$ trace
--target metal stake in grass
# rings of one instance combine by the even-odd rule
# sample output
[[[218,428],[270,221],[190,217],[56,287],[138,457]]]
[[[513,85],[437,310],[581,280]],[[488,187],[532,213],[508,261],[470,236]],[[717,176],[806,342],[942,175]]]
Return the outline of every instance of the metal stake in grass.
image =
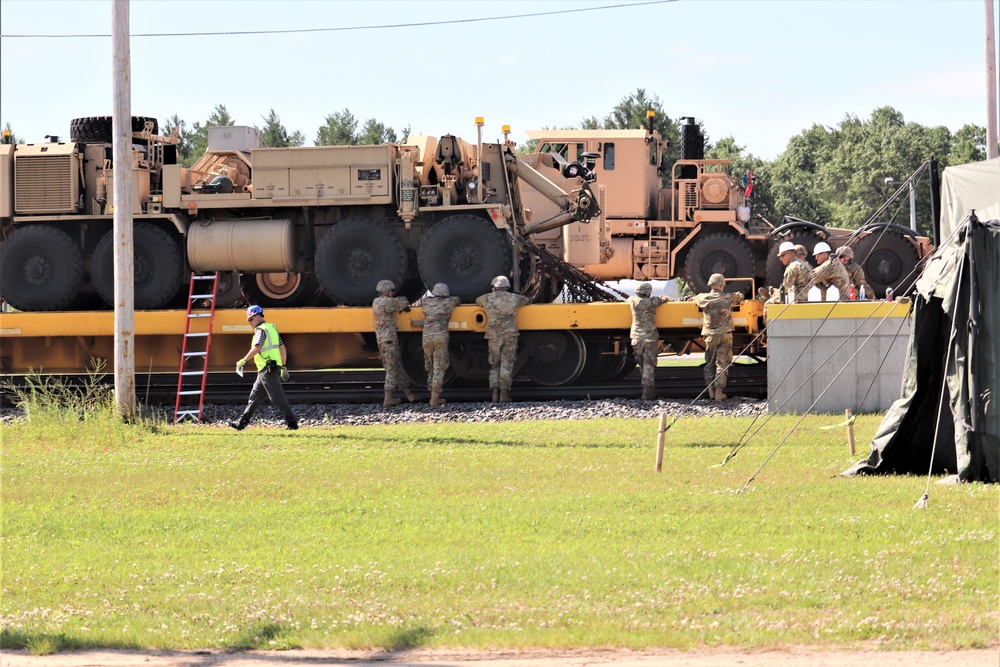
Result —
[[[660,473],[662,469],[665,435],[666,431],[678,420],[675,416],[667,425],[666,418],[666,414],[661,412],[659,422],[655,462],[655,471]]]

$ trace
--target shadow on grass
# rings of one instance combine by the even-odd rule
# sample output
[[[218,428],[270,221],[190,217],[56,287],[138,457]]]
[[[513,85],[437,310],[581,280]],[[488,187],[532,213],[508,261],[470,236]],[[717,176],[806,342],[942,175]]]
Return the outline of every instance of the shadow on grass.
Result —
[[[29,632],[18,630],[2,629],[0,633],[0,650],[27,650],[30,654],[38,656],[49,655],[66,651],[74,651],[100,649],[138,650],[144,647],[129,641],[109,641],[105,639],[92,639],[61,633],[56,634]]]
[[[262,649],[285,650],[302,648],[301,646],[281,637],[287,633],[289,628],[280,624],[268,622],[251,627],[243,634],[236,637],[231,641],[225,644],[226,649],[232,651],[244,651]]]
[[[432,629],[425,626],[416,626],[418,627],[403,629],[398,631],[389,636],[382,646],[387,651],[391,652],[408,650],[418,648],[424,645],[432,637],[434,633]]]

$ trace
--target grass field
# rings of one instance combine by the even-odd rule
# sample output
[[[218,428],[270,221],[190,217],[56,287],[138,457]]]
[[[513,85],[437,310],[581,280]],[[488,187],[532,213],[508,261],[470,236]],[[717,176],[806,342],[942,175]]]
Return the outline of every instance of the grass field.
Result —
[[[0,643],[41,653],[84,647],[153,648],[671,647],[720,646],[767,648],[796,645],[901,649],[990,647],[998,645],[998,487],[985,485],[931,486],[928,510],[911,509],[925,489],[925,477],[840,478],[837,474],[852,463],[842,430],[818,430],[840,417],[808,417],[743,493],[738,492],[798,419],[774,418],[727,466],[718,465],[751,424],[750,418],[683,418],[667,434],[663,473],[653,471],[657,420],[606,420],[308,428],[295,432],[261,428],[239,433],[220,427],[120,424],[98,410],[63,419],[36,413],[30,422],[2,425],[2,586]],[[861,416],[857,428],[862,450],[881,419]]]

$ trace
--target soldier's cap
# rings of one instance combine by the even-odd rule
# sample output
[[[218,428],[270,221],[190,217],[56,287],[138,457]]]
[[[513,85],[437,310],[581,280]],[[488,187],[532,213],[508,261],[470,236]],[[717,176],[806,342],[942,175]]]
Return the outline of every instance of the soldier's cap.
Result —
[[[848,246],[842,246],[838,248],[835,254],[836,257],[841,258],[845,257],[848,259],[854,259],[854,253],[853,249]]]
[[[795,252],[795,244],[789,241],[785,241],[780,244],[777,251],[777,255],[780,257],[782,255],[786,252]]]
[[[710,287],[718,285],[723,287],[725,284],[725,278],[723,274],[719,273],[715,273],[710,276],[707,282],[708,286]]]

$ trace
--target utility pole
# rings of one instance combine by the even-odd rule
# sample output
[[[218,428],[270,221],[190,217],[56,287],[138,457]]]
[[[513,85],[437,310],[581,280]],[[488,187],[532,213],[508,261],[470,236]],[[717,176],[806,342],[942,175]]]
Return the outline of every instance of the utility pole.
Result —
[[[132,209],[133,193],[132,141],[130,69],[130,12],[129,0],[112,0],[113,82],[113,114],[112,118],[113,146],[114,210],[113,214],[115,303],[114,307],[115,397],[119,419],[131,420],[136,410],[135,385],[134,270],[133,213]]]
[[[987,159],[998,158],[998,139],[997,74],[995,33],[996,27],[993,7],[995,0],[985,0],[986,46],[987,104]]]

